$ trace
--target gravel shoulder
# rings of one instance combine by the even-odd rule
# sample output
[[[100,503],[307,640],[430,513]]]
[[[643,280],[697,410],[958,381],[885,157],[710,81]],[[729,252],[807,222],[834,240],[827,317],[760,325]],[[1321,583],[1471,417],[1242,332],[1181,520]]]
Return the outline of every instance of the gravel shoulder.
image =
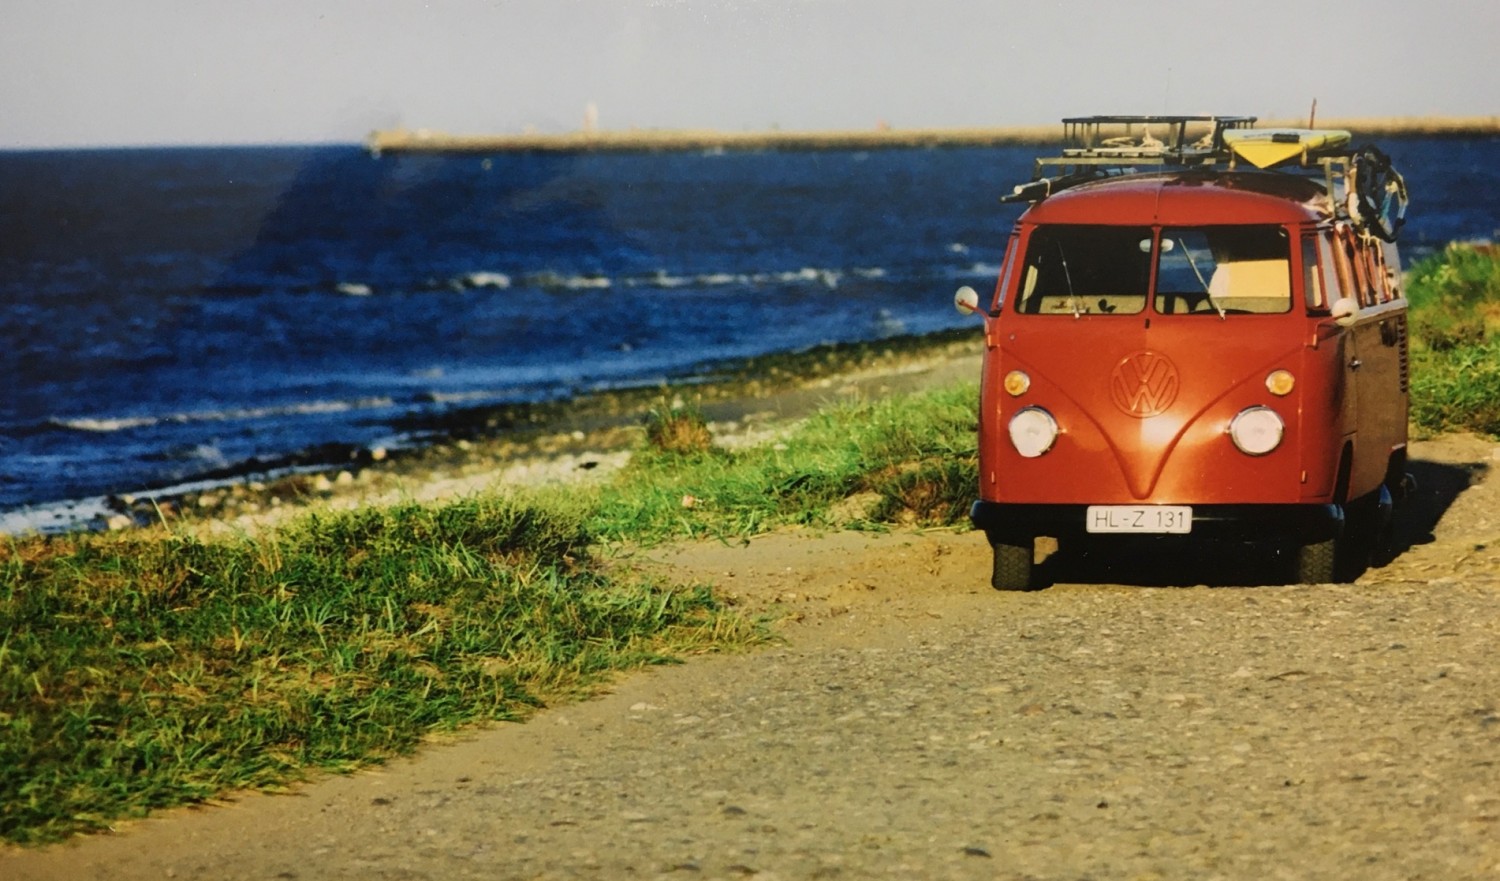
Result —
[[[1420,493],[1400,525],[1401,554],[1352,585],[1245,587],[1193,568],[1117,585],[1121,572],[1061,555],[1049,564],[1057,584],[1034,594],[1000,594],[987,588],[988,550],[980,534],[943,531],[878,534],[779,532],[736,546],[714,543],[672,546],[630,562],[713,584],[746,609],[780,616],[781,644],[755,652],[701,658],[624,677],[598,700],[546,710],[527,722],[475,731],[374,771],[167,813],[56,847],[0,852],[0,879],[101,879],[1018,878],[1500,878],[1500,518],[1500,481],[1486,479],[1500,448],[1481,438],[1448,435],[1413,446]]]

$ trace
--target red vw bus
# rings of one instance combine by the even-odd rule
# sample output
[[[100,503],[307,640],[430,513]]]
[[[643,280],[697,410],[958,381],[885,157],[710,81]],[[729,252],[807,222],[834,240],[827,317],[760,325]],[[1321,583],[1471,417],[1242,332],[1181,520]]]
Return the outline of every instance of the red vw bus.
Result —
[[[1060,156],[1038,160],[1036,177],[1007,198],[1031,202],[1011,233],[994,295],[986,308],[972,289],[960,289],[955,304],[984,318],[986,345],[979,418],[979,496],[970,517],[994,547],[993,586],[1004,591],[1033,588],[1035,540],[1044,535],[1107,551],[1121,542],[1249,542],[1267,545],[1288,560],[1287,576],[1308,584],[1353,578],[1362,569],[1406,484],[1408,377],[1406,309],[1394,240],[1406,207],[1405,184],[1377,149],[1349,150],[1346,132],[1254,129],[1254,117],[1173,117],[1092,117],[1064,120],[1067,147]]]

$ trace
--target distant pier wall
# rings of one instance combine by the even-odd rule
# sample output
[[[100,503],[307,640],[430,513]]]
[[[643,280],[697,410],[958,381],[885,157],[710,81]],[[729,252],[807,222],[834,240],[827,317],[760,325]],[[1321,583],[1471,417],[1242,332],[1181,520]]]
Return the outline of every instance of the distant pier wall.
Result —
[[[865,149],[941,146],[981,146],[1005,143],[1044,143],[1058,139],[1059,129],[1055,125],[1038,127],[795,132],[725,132],[713,130],[643,130],[572,132],[560,134],[464,135],[402,130],[373,132],[367,144],[373,153],[394,152],[613,152]]]
[[[640,130],[573,132],[558,134],[455,135],[424,130],[373,131],[366,144],[373,154],[408,152],[451,153],[547,152],[623,152],[858,149],[988,146],[1014,144],[1052,144],[1062,141],[1061,124],[1033,126],[827,131],[802,131],[727,132],[712,130]],[[1317,128],[1348,129],[1358,138],[1409,135],[1464,136],[1500,134],[1500,116],[1423,118],[1354,118],[1317,120]],[[1306,120],[1261,120],[1258,128],[1306,126]]]

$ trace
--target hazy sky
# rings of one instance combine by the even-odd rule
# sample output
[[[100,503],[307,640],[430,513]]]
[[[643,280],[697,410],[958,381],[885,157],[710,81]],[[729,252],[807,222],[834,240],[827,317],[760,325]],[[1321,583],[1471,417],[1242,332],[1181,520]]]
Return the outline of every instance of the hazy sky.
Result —
[[[0,0],[0,148],[90,145],[360,141],[373,129],[403,126],[469,134],[580,129],[586,103],[596,103],[600,128],[822,129],[1051,123],[1064,116],[1100,113],[1211,113],[1303,118],[1316,97],[1320,116],[1500,115],[1500,0],[916,0],[99,0]]]

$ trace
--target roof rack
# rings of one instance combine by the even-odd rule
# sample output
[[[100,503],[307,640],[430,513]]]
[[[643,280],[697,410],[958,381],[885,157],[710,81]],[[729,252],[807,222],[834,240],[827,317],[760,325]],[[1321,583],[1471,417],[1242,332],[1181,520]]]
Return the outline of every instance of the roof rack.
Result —
[[[1136,172],[1143,166],[1234,169],[1241,158],[1258,168],[1272,168],[1311,177],[1320,172],[1329,213],[1387,241],[1394,241],[1404,219],[1408,198],[1404,181],[1383,152],[1372,146],[1349,149],[1350,133],[1342,130],[1284,129],[1254,130],[1256,116],[1123,116],[1097,115],[1064,119],[1064,145],[1060,155],[1036,158],[1032,180],[1016,186],[1001,202],[1038,202],[1061,190],[1103,178]]]
[[[1002,202],[1037,201],[1063,189],[1100,178],[1136,170],[1140,166],[1155,165],[1185,167],[1212,166],[1233,161],[1223,135],[1227,131],[1254,128],[1256,116],[1096,115],[1063,119],[1064,133],[1062,155],[1036,158],[1031,181],[1016,186],[1013,193],[1002,197]]]
[[[1257,118],[1252,116],[1096,116],[1064,118],[1064,155],[1061,159],[1086,163],[1108,161],[1112,157],[1125,157],[1165,164],[1192,164],[1225,151],[1224,131],[1253,128]]]

